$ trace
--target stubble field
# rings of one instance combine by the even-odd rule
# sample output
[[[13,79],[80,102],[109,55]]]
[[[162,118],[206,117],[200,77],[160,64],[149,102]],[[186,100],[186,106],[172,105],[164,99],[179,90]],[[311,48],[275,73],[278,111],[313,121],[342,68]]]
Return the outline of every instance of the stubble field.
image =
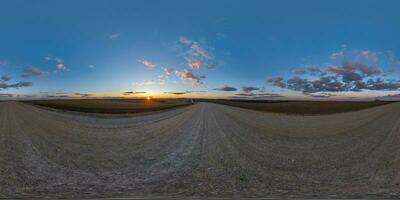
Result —
[[[390,198],[400,197],[400,103],[394,103],[351,112],[326,115],[316,115],[304,116],[262,112],[218,104],[201,102],[196,104],[146,115],[119,118],[88,116],[72,113],[49,110],[23,103],[13,102],[1,102],[0,107],[0,197],[145,197],[302,197],[357,198],[361,197]]]

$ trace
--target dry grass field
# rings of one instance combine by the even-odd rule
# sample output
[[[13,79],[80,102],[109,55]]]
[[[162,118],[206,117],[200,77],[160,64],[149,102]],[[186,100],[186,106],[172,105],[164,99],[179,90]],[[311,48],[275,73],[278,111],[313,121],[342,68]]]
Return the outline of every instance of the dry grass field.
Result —
[[[72,100],[42,100],[30,101],[29,103],[46,107],[63,110],[70,111],[74,111],[90,113],[122,114],[135,113],[155,111],[173,108],[192,104],[183,100],[177,99],[157,99],[159,100],[154,99],[150,100],[144,99],[74,99]]]
[[[18,102],[1,102],[0,107],[0,198],[89,198],[112,197],[130,198],[147,197],[194,197],[198,198],[213,197],[324,198],[400,198],[400,103],[394,103],[357,111],[336,114],[301,116],[262,112],[218,104],[201,102],[192,105],[150,114],[130,117],[103,117],[87,116],[72,112],[62,112]]]
[[[390,103],[390,102],[377,101],[371,102],[353,102],[347,101],[343,102],[337,101],[304,101],[282,102],[278,101],[274,102],[272,101],[268,102],[258,101],[227,100],[216,100],[211,102],[213,102],[226,105],[256,110],[268,112],[281,113],[289,114],[306,115],[325,114],[329,114],[347,112],[355,111],[373,107],[383,105]]]

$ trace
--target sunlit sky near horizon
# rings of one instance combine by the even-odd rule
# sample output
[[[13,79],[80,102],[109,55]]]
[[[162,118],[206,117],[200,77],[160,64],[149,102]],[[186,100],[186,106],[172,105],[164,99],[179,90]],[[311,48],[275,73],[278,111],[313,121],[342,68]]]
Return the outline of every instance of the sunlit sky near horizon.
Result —
[[[217,0],[196,1],[110,0],[60,1],[40,0],[2,0],[0,4],[0,99],[21,98],[122,97],[131,98],[146,96],[188,98],[197,97],[263,99],[373,99],[377,97],[384,99],[400,99],[400,11],[400,1],[393,0],[335,1],[306,0],[246,1]]]

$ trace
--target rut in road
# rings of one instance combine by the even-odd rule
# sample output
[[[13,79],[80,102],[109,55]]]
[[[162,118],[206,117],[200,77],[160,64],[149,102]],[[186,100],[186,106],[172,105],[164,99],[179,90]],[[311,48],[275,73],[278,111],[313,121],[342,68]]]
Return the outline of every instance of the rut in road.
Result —
[[[199,103],[187,107],[140,116],[104,118],[51,111],[18,102],[0,102],[0,197],[15,197],[52,196],[56,197],[143,196],[147,195],[164,196],[267,197],[298,196],[303,197],[335,195],[341,197],[377,196],[382,197],[400,197],[400,103],[391,104],[354,112],[319,116],[297,116],[267,113],[209,103]]]

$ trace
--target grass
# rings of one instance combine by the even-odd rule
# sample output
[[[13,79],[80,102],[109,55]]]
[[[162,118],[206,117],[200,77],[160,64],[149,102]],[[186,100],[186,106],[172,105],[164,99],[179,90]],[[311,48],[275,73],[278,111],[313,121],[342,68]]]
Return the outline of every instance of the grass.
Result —
[[[73,111],[91,113],[116,114],[121,114],[136,113],[162,110],[174,108],[188,105],[193,104],[182,100],[156,100],[134,99],[82,99],[74,99],[72,100],[41,100],[29,101],[28,103],[51,108],[68,111]]]
[[[267,112],[281,113],[303,115],[329,114],[348,112],[360,110],[377,106],[388,104],[389,102],[373,101],[375,102],[352,102],[330,101],[306,101],[284,102],[279,102],[251,101],[229,100],[217,100],[212,102],[226,105]]]

